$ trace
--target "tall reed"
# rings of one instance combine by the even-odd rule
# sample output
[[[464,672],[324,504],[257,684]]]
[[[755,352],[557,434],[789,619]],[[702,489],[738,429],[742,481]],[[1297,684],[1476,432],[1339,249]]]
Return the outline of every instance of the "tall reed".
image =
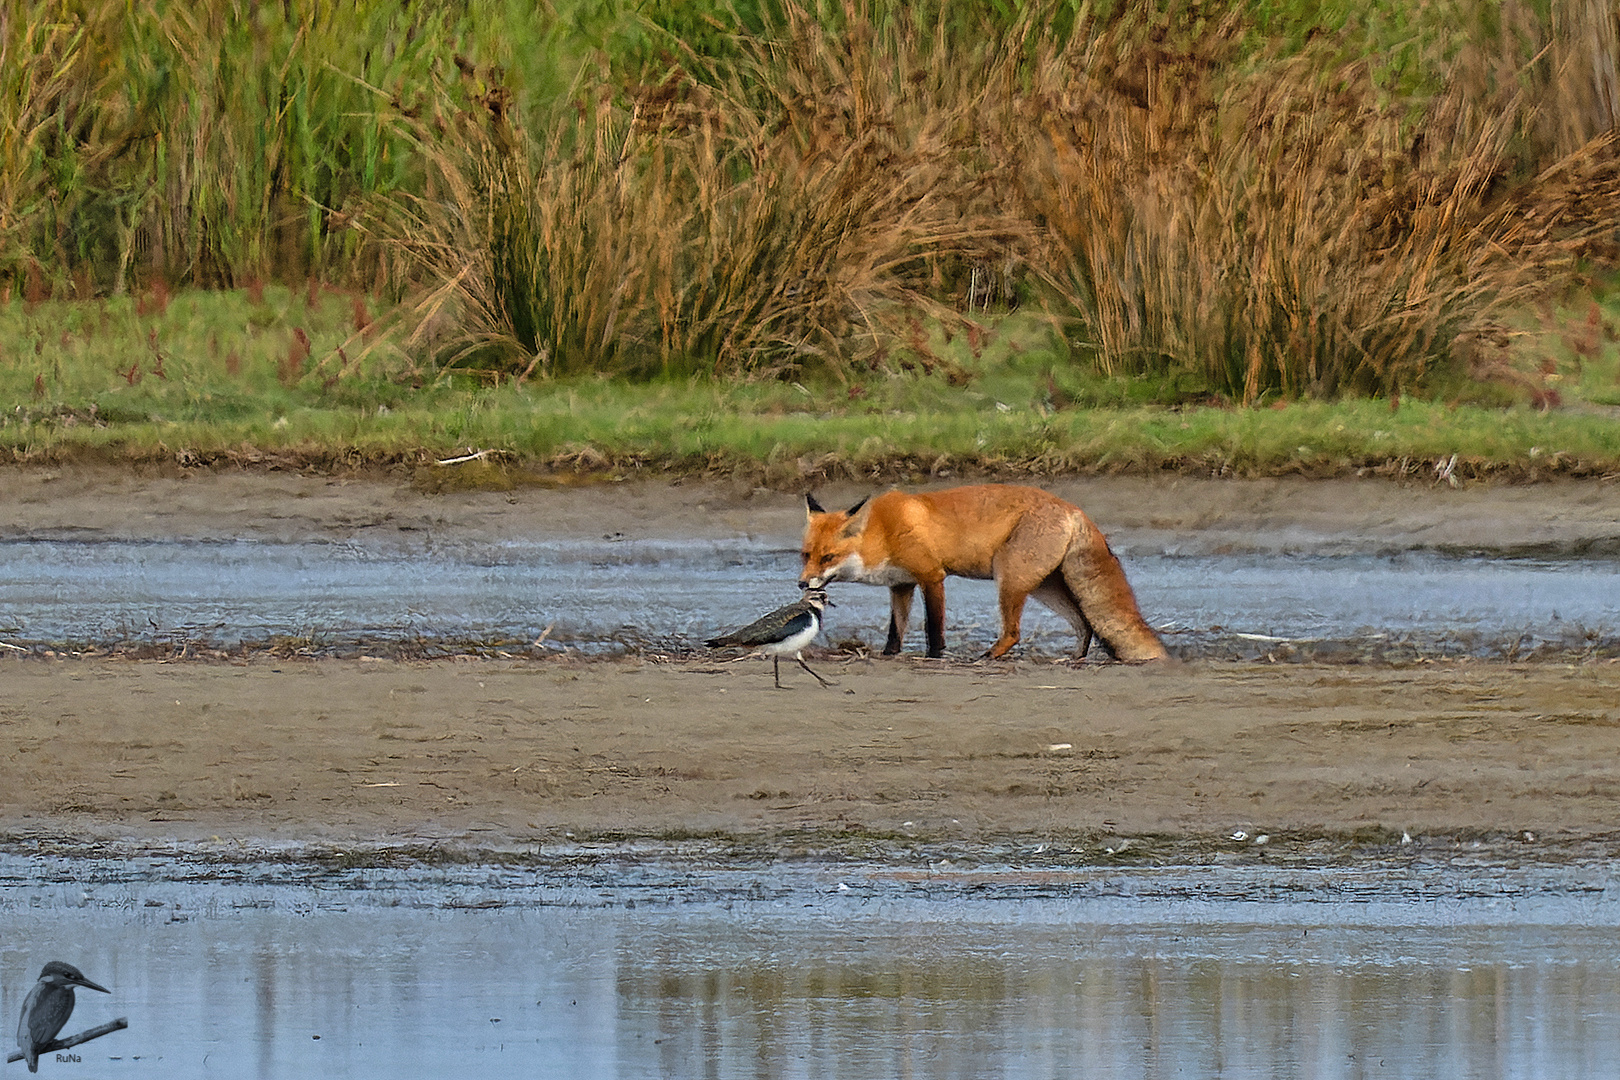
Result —
[[[903,14],[881,24],[862,9],[850,8],[835,35],[805,9],[791,6],[770,38],[737,38],[730,62],[700,81],[681,65],[625,96],[601,78],[581,84],[573,107],[554,116],[537,139],[504,107],[511,94],[489,72],[471,69],[441,93],[455,137],[419,123],[419,148],[431,166],[430,195],[391,201],[399,220],[387,228],[407,270],[444,283],[421,307],[425,314],[454,311],[457,330],[441,355],[448,363],[495,358],[518,374],[604,369],[626,372],[791,370],[811,361],[836,366],[879,352],[893,310],[947,312],[905,272],[927,256],[970,251],[988,237],[1023,227],[974,205],[978,176],[967,143],[984,86],[985,50],[969,51]]]
[[[67,134],[59,120],[83,109],[83,72],[86,43],[83,29],[53,19],[49,11],[39,8],[16,8],[0,5],[0,303],[9,298],[15,280],[36,271],[39,258],[51,259],[54,242],[41,249],[35,246],[36,238],[50,239],[52,183],[50,165],[62,156],[61,141]]]
[[[1233,39],[1240,26],[1234,6],[1227,21],[1196,37],[1173,26],[1155,37],[1122,20],[1061,43],[1043,41],[1030,70],[1031,95],[1010,102],[1012,117],[992,133],[1005,157],[1017,159],[1024,216],[1047,225],[1047,247],[1038,262],[1075,313],[1081,343],[1105,372],[1182,370],[1201,373],[1212,390],[1248,404],[1273,394],[1399,393],[1449,357],[1455,338],[1530,285],[1522,202],[1504,197],[1531,179],[1514,173],[1540,103],[1513,79],[1493,86],[1466,77],[1482,65],[1455,64],[1453,77],[1416,121],[1375,82],[1370,61],[1327,62],[1346,50],[1330,39],[1294,55],[1232,67]]]
[[[116,293],[132,287],[131,276],[207,286],[317,276],[379,284],[379,251],[350,227],[367,201],[402,190],[419,191],[424,169],[397,120],[423,108],[423,89],[459,55],[497,65],[521,61],[517,82],[541,100],[566,90],[579,46],[566,40],[571,7],[541,9],[511,0],[432,0],[407,6],[385,0],[291,0],[287,3],[193,0],[20,0],[0,6],[0,246],[0,260],[38,260],[60,277],[89,275],[97,289]]]

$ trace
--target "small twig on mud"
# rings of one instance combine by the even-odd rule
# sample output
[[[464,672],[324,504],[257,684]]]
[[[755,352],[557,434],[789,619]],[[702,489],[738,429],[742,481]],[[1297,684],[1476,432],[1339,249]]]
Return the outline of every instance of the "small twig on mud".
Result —
[[[38,1053],[42,1055],[66,1049],[105,1035],[128,1027],[128,1018],[122,1017],[63,1039],[55,1039],[38,1047]],[[8,1064],[22,1059],[26,1056],[19,1050],[11,1053],[6,1060]]]
[[[0,642],[0,647],[14,650],[20,652],[28,652],[28,649],[10,643]]]
[[[487,449],[452,458],[436,460],[435,464],[441,466],[449,466],[487,458],[491,452]]]
[[[552,631],[555,625],[555,620],[546,626],[532,644],[532,647],[538,647],[543,644]]]

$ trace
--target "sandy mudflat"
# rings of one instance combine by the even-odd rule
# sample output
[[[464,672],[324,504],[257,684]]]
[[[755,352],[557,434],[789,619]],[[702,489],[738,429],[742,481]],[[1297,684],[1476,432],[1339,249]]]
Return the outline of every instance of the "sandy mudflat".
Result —
[[[840,684],[826,691],[790,664],[778,692],[763,661],[272,659],[184,661],[0,655],[0,831],[13,837],[228,839],[295,843],[449,841],[491,846],[565,836],[868,830],[968,838],[1101,833],[1347,832],[1374,827],[1417,834],[1477,832],[1587,839],[1620,830],[1620,665],[1435,664],[1409,668],[1205,663],[1151,666],[823,658],[812,661]],[[713,484],[642,483],[424,496],[403,479],[340,479],[274,474],[208,474],[192,477],[20,470],[0,475],[0,537],[258,536],[284,539],[405,529],[494,541],[510,535],[796,535],[803,511],[793,496]],[[1086,480],[1050,486],[1081,503],[1114,536],[1136,547],[1373,544],[1569,549],[1615,543],[1620,489],[1600,483],[1452,490],[1372,482],[1206,481]],[[858,497],[860,488],[838,486],[828,500]]]
[[[1550,840],[1620,830],[1620,663],[1536,667],[1472,664],[1393,669],[1273,665],[1068,666],[821,660],[839,686],[824,691],[794,667],[785,691],[772,688],[768,662],[254,660],[246,663],[15,659],[0,661],[0,756],[7,776],[0,817],[7,832],[108,838],[223,838],[275,842],[400,842],[417,838],[495,843],[611,832],[648,836],[856,829],[962,838],[1109,831],[1125,833],[1346,832],[1373,826],[1422,833],[1537,831]]]

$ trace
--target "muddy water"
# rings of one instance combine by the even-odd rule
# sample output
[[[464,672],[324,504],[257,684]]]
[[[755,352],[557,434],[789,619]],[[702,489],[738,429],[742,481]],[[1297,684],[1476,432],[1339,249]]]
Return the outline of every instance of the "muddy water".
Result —
[[[268,862],[213,867],[170,858],[116,860],[0,856],[0,1014],[12,1017],[43,960],[68,957],[114,994],[82,993],[69,1032],[124,1015],[131,1027],[76,1049],[91,1076],[899,1077],[911,1075],[981,1077],[1599,1077],[1620,1075],[1620,892],[1605,867],[1454,867],[1443,861],[1374,867],[967,868],[628,857],[623,852],[521,865],[324,872]]]
[[[24,539],[0,541],[0,639],[15,644],[185,642],[222,646],[286,637],[337,650],[379,642],[528,644],[545,632],[544,648],[683,650],[795,597],[796,553],[780,544],[743,539],[460,543],[379,546],[347,542]],[[1510,558],[1420,550],[1330,552],[1261,550],[1238,554],[1125,550],[1126,565],[1145,613],[1183,656],[1361,657],[1578,655],[1619,651],[1620,560],[1611,554],[1553,559]],[[960,652],[983,651],[999,632],[991,583],[951,581],[947,645]],[[857,585],[835,586],[829,639],[882,644],[887,618],[887,592]],[[1026,649],[1062,655],[1074,642],[1066,625],[1033,603],[1025,623]]]

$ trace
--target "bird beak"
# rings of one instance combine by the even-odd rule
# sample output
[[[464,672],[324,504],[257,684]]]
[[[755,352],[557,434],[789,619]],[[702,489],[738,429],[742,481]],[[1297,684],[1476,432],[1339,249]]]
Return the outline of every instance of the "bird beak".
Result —
[[[90,989],[110,994],[110,990],[86,978],[82,978],[78,980],[75,980],[75,984]]]

